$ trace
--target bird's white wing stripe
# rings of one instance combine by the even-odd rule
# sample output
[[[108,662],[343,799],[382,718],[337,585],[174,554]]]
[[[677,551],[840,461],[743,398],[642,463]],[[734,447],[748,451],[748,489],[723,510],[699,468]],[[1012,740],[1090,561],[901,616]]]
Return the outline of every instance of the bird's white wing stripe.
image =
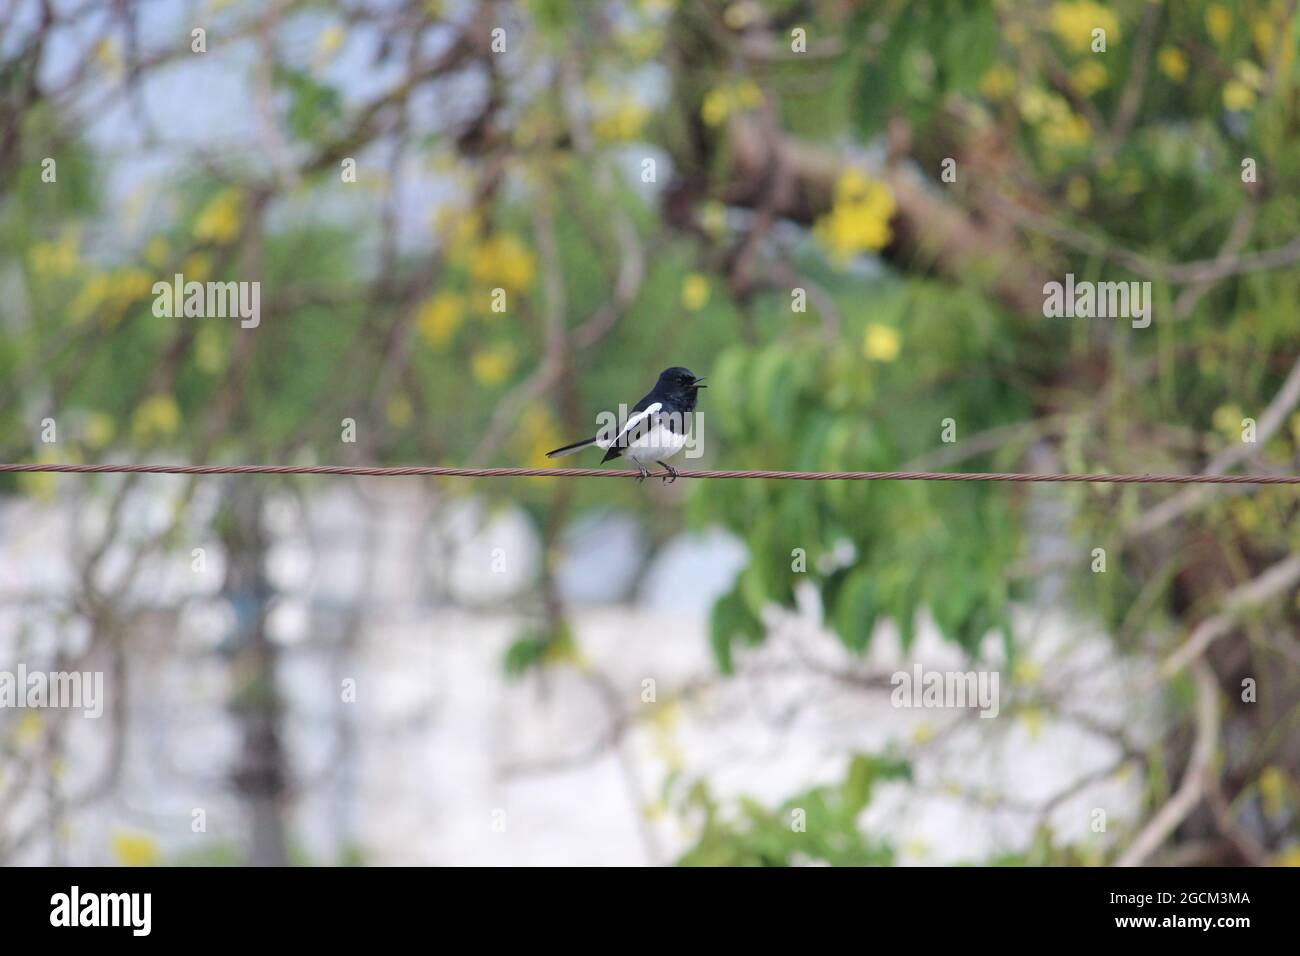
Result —
[[[662,408],[662,403],[656,401],[642,411],[630,417],[618,435],[613,440],[601,438],[597,440],[596,445],[602,449],[607,449],[618,442],[640,422],[659,412]]]

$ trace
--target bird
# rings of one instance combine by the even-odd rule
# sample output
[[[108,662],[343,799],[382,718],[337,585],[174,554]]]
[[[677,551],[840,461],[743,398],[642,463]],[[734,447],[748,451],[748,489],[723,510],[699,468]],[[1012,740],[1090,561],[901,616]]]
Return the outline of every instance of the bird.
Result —
[[[547,458],[556,458],[574,454],[592,446],[606,450],[601,464],[625,455],[640,471],[637,481],[642,482],[651,474],[645,463],[653,461],[665,469],[664,482],[675,481],[680,473],[665,461],[679,452],[687,444],[686,426],[687,416],[695,410],[699,389],[706,388],[703,377],[698,377],[685,367],[670,367],[662,372],[652,390],[633,406],[627,420],[615,436],[607,433],[613,429],[604,429],[595,436],[548,452]]]

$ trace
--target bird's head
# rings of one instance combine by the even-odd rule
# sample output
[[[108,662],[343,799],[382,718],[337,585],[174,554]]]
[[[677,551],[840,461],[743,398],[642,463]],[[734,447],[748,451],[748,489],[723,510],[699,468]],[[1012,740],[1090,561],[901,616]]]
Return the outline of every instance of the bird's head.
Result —
[[[698,389],[708,387],[700,383],[704,381],[703,377],[697,377],[688,369],[681,367],[673,367],[662,371],[658,381],[658,388],[671,394],[694,398]]]

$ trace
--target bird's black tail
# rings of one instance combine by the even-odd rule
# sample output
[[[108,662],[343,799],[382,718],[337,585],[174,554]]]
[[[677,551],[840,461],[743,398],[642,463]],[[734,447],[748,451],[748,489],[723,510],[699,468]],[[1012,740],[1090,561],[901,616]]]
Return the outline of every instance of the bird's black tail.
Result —
[[[562,457],[576,453],[596,443],[598,437],[594,437],[547,452],[547,458],[553,458]]]

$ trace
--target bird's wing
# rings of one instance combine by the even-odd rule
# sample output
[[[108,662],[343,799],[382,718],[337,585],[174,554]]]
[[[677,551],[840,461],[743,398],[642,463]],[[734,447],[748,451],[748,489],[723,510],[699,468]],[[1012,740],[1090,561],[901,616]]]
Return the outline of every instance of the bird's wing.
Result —
[[[655,402],[647,403],[647,399],[643,399],[633,410],[634,414],[630,415],[623,428],[613,439],[600,438],[597,442],[598,447],[609,449],[612,445],[619,448],[648,428],[654,417],[662,408],[662,402]]]

